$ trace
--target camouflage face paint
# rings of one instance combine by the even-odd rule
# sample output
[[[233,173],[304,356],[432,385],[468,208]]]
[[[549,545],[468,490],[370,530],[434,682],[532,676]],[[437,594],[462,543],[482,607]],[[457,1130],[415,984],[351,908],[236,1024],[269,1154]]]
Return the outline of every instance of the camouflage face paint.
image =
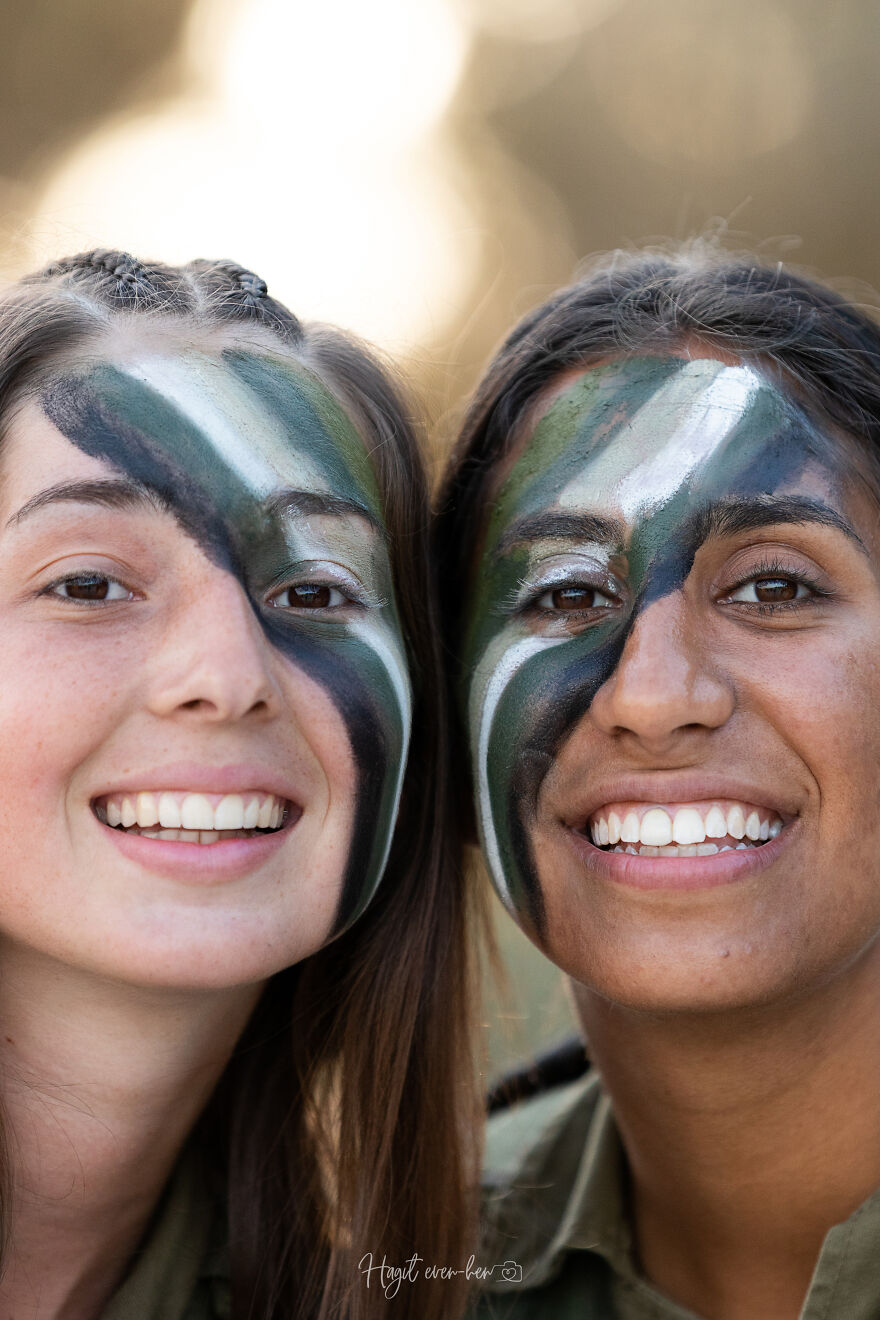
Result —
[[[636,618],[649,604],[683,586],[700,545],[708,536],[762,524],[836,520],[833,510],[792,493],[808,465],[840,473],[839,449],[793,403],[748,366],[671,358],[632,358],[585,372],[553,402],[513,465],[493,504],[468,606],[465,661],[467,716],[480,831],[493,882],[510,912],[540,934],[544,907],[530,842],[540,786],[559,748],[615,668]],[[623,580],[631,606],[576,631],[564,619],[535,621],[535,604],[546,593],[584,585],[616,595]]]
[[[409,735],[411,702],[405,650],[396,609],[379,492],[365,447],[343,410],[318,379],[289,360],[238,351],[213,356],[191,352],[143,357],[134,362],[89,365],[52,381],[40,397],[45,414],[74,445],[155,493],[211,559],[239,579],[269,640],[294,664],[327,689],[347,728],[359,777],[355,819],[335,933],[355,920],[371,899],[386,864],[400,794]],[[264,604],[267,592],[290,581],[335,586],[357,606],[342,617],[335,611],[280,610]]]

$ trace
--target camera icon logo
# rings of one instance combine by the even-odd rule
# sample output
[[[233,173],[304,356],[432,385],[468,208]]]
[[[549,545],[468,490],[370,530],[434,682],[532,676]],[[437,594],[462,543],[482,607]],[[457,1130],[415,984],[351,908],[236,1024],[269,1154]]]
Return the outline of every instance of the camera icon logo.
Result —
[[[513,1260],[509,1260],[495,1267],[499,1272],[501,1280],[511,1283],[518,1283],[522,1282],[522,1266]]]

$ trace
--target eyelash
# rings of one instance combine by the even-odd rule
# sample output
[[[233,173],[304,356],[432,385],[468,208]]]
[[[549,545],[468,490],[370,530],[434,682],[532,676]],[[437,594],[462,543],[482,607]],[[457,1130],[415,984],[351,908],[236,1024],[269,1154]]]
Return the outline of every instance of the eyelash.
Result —
[[[535,612],[548,617],[562,617],[607,610],[620,602],[618,597],[611,591],[594,583],[576,579],[545,582],[528,589],[528,595],[522,596],[524,583],[505,608],[506,613],[531,613]],[[541,598],[562,591],[591,591],[605,598],[610,603],[583,607],[568,611],[540,605]]]
[[[725,591],[719,599],[722,603],[727,599],[730,604],[748,609],[751,613],[765,616],[813,607],[822,599],[827,599],[832,593],[822,587],[800,569],[795,569],[778,560],[764,560]],[[761,602],[729,601],[730,596],[750,584],[773,578],[790,581],[811,591],[809,597],[782,602]]]
[[[344,587],[336,583],[320,581],[306,581],[277,587],[266,598],[266,603],[273,608],[294,610],[298,613],[321,613],[350,606],[362,607],[362,602],[346,594]],[[77,584],[84,586],[104,583],[121,588],[126,593],[125,600],[131,600],[135,594],[123,582],[109,574],[98,572],[83,572],[62,575],[39,589],[36,596],[59,600],[78,608],[96,609],[117,603],[123,598],[108,599],[99,597],[87,598],[78,598],[64,594],[59,588]],[[341,600],[322,606],[285,606],[275,604],[275,599],[289,591],[295,591],[302,588],[324,589],[339,596]]]
[[[112,600],[107,601],[100,598],[84,599],[64,595],[57,589],[66,585],[78,584],[83,585],[105,583],[119,587],[126,592],[126,599],[131,599],[134,593],[123,582],[109,574],[98,572],[82,572],[67,574],[55,579],[43,587],[35,594],[39,597],[47,597],[61,600],[78,608],[87,608],[102,607],[116,602]]]

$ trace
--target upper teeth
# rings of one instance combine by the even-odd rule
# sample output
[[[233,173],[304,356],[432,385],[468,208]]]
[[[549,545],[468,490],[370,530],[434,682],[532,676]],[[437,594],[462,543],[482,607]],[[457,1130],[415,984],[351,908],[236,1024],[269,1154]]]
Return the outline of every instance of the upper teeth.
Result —
[[[742,803],[713,801],[672,807],[638,804],[602,808],[591,817],[589,828],[594,843],[600,846],[614,845],[619,842],[654,846],[703,844],[706,839],[719,839],[729,836],[737,840],[765,841],[776,836],[782,828],[782,821],[774,811]]]
[[[199,793],[142,791],[136,793],[110,795],[96,804],[98,814],[111,826],[150,828],[156,826],[164,828],[204,831],[224,831],[263,828],[276,828],[281,824],[285,800],[270,794],[255,791],[243,794],[209,795]]]

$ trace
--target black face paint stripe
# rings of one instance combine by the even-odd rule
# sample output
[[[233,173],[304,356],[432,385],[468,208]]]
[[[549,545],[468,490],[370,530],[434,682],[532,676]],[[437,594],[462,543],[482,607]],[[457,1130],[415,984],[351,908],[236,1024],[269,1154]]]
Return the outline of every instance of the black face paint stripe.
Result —
[[[212,561],[238,579],[268,640],[327,693],[345,725],[350,741],[357,780],[353,829],[333,934],[340,932],[365,904],[364,880],[381,861],[387,836],[379,826],[387,819],[393,827],[393,803],[398,767],[391,743],[403,744],[396,713],[391,728],[379,697],[388,675],[367,643],[330,622],[292,618],[256,601],[248,564],[261,556],[285,562],[290,558],[279,513],[258,503],[236,472],[214,450],[206,457],[204,439],[198,427],[152,386],[105,365],[85,375],[71,375],[52,382],[41,395],[42,410],[64,436],[82,452],[118,470],[127,480],[121,484],[152,492]],[[287,508],[300,502],[301,511],[357,513],[375,523],[375,516],[344,496],[335,505],[333,495],[287,492],[281,499]],[[217,511],[221,495],[229,506],[228,516]],[[332,441],[324,434],[322,444],[328,449]],[[372,669],[362,661],[374,656]]]

